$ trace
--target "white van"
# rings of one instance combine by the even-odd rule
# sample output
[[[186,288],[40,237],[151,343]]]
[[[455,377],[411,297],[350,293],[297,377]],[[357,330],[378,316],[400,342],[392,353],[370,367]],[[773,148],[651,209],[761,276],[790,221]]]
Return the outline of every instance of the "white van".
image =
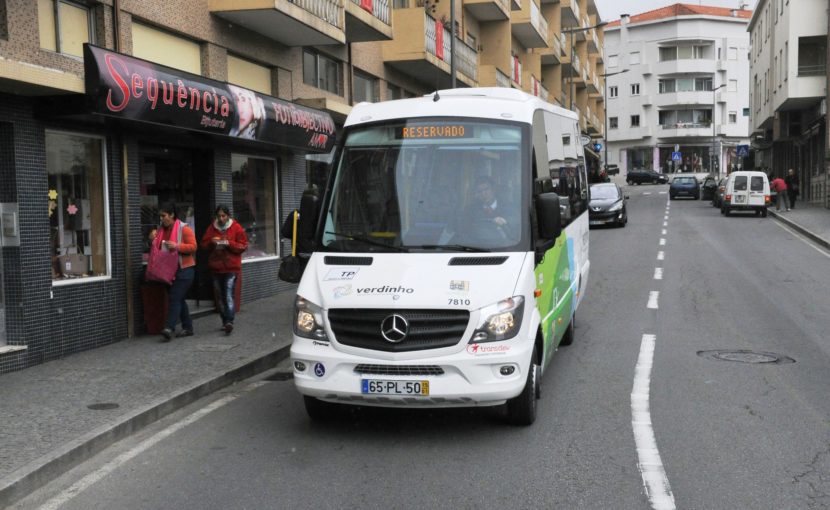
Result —
[[[589,271],[588,186],[583,148],[575,114],[520,91],[503,88],[442,90],[420,98],[356,105],[348,117],[336,151],[329,182],[318,209],[313,251],[298,286],[291,353],[295,383],[313,420],[327,417],[333,404],[409,407],[493,406],[505,404],[510,423],[528,425],[535,421],[539,382],[559,345],[572,343],[574,315],[583,295]]]
[[[767,175],[759,171],[736,171],[729,175],[725,187],[724,197],[721,207],[721,213],[727,216],[733,211],[754,211],[756,215],[767,217],[767,208],[770,204],[770,188]]]

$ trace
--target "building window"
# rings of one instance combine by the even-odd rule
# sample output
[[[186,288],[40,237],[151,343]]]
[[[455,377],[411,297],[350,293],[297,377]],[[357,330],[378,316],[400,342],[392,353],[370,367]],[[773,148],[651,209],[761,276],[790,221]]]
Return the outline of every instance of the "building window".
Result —
[[[327,91],[338,95],[342,95],[340,63],[330,58],[320,54],[305,50],[303,58],[303,75],[304,83]]]
[[[278,256],[277,239],[277,197],[275,160],[258,158],[237,154],[231,154],[233,194],[233,217],[244,228],[250,245],[243,255],[245,259],[273,256]]]
[[[728,82],[727,91],[730,92],[737,92],[737,80],[731,79]]]
[[[94,33],[90,9],[84,5],[64,0],[38,0],[38,16],[40,43],[40,48],[83,58],[83,43],[93,42]]]
[[[629,64],[631,65],[635,65],[640,64],[640,52],[631,52],[630,55]]]
[[[379,100],[377,86],[377,80],[373,77],[359,72],[355,72],[354,77],[354,99],[355,103],[362,102],[378,102]]]
[[[399,87],[390,83],[387,83],[387,95],[386,99],[388,100],[403,99],[403,93],[401,87]]]
[[[610,68],[614,68],[618,66],[618,56],[616,55],[610,55],[608,58],[608,67]]]
[[[616,86],[610,86],[608,89],[609,93],[609,97],[614,98],[618,97],[618,87]]]
[[[713,58],[714,50],[712,46],[701,45],[697,46],[669,46],[659,48],[659,61],[668,61],[684,59],[709,59]]]
[[[252,62],[245,59],[228,54],[227,58],[228,76],[228,82],[268,95],[272,95],[272,77],[270,68]]]
[[[639,127],[640,125],[640,115],[631,115],[630,122],[631,120],[631,127]]]
[[[630,88],[632,96],[636,96],[640,94],[640,84],[638,83],[633,83],[635,84],[631,84]]]
[[[106,171],[104,167],[104,142],[102,138],[79,134],[47,131],[45,139],[50,231],[50,251],[52,259],[52,281],[71,280],[94,276],[109,276],[109,268],[106,181]]]
[[[798,76],[821,76],[825,75],[827,54],[826,47],[827,36],[814,36],[810,37],[800,37],[798,43]]]
[[[730,111],[728,114],[728,123],[731,124],[735,124],[737,121],[737,112],[735,111]]]
[[[201,49],[198,43],[134,21],[132,27],[133,56],[144,59],[195,74],[201,74]]]
[[[617,129],[618,127],[618,117],[609,117],[609,129]]]

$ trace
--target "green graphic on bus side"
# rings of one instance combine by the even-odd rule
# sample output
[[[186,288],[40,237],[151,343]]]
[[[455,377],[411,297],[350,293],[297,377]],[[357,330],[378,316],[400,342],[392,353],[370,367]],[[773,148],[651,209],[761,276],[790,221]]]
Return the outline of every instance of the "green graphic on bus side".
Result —
[[[573,294],[570,290],[574,277],[574,261],[573,240],[563,232],[557,240],[555,246],[547,251],[542,262],[536,266],[534,273],[537,288],[541,290],[542,294],[536,301],[542,322],[541,326],[543,331],[545,358],[544,362],[547,363],[561,340],[570,321],[573,308]]]

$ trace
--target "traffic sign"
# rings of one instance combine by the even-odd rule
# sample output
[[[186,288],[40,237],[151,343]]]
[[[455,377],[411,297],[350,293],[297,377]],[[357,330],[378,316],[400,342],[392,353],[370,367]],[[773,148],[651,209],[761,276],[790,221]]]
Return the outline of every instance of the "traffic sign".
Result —
[[[671,159],[674,161],[682,161],[682,157],[681,152],[674,151],[676,152],[672,152],[672,154]]]
[[[593,147],[595,151],[600,151],[602,148],[602,144],[600,143],[595,143]]]
[[[740,157],[748,157],[749,155],[749,145],[738,145],[737,148],[737,156]]]

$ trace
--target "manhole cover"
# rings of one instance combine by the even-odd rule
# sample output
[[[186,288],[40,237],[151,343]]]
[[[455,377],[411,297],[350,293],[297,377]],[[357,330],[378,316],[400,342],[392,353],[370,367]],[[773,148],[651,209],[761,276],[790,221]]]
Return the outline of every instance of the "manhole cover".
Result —
[[[96,404],[87,405],[88,409],[95,410],[110,410],[115,409],[120,407],[120,405],[116,403],[94,403]]]
[[[754,364],[786,364],[796,362],[793,358],[774,353],[766,352],[759,352],[747,350],[709,350],[707,351],[698,351],[696,355],[709,359],[734,362]]]

